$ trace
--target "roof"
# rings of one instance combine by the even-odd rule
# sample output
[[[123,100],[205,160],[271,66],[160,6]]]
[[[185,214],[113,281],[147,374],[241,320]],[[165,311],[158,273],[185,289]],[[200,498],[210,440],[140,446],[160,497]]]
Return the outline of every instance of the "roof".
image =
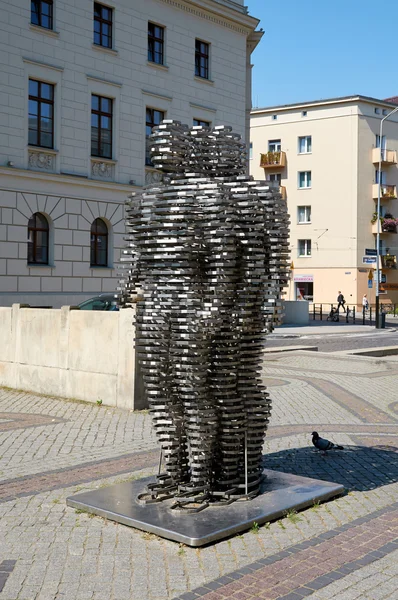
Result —
[[[388,98],[383,101],[386,102],[392,103],[398,105],[398,96],[395,96]]]
[[[358,102],[360,101],[387,106],[395,107],[398,103],[398,97],[394,97],[383,100],[371,97],[363,96],[358,94],[349,96],[329,98],[327,99],[321,99],[304,102],[299,102],[291,104],[279,105],[261,108],[252,108],[251,112],[252,114],[264,112],[270,112],[280,110],[287,110],[293,108],[298,108],[329,104],[335,104],[353,102]]]

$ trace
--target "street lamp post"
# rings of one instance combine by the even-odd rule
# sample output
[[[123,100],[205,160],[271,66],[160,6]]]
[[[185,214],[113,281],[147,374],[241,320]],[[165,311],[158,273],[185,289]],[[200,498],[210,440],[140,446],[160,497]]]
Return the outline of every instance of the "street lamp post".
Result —
[[[381,226],[380,217],[381,182],[382,153],[383,151],[382,145],[383,127],[384,121],[388,119],[393,114],[398,111],[398,106],[381,119],[380,126],[380,150],[378,172],[378,190],[377,213],[377,228],[376,249],[377,253],[376,276],[376,293],[375,297],[376,303],[376,327],[377,329],[381,328],[380,315],[379,308],[380,310],[379,295],[380,273],[380,224]]]

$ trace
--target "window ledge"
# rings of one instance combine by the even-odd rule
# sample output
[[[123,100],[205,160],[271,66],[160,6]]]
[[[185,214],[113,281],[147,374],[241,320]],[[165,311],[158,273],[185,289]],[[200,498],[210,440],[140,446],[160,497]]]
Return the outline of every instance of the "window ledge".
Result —
[[[60,34],[56,31],[51,29],[30,23],[29,28],[33,31],[47,35],[51,37],[58,38]]]
[[[119,52],[117,50],[103,46],[102,46],[98,44],[92,43],[92,48],[96,50],[102,51],[114,56],[118,56]]]
[[[311,255],[298,255],[298,258],[311,258]]]
[[[312,189],[310,185],[309,187],[299,187],[296,189],[301,190],[307,190]]]
[[[194,78],[194,80],[200,82],[205,83],[209,85],[214,85],[214,81],[209,79],[203,78],[195,75]]]
[[[313,223],[310,221],[306,221],[308,222],[297,222],[298,225],[308,225]]]
[[[298,152],[298,155],[310,155],[313,153],[311,152]]]
[[[55,149],[37,146],[34,146],[28,145],[28,150],[29,152],[33,152],[49,154],[56,156],[59,152],[59,151]]]
[[[91,265],[90,264],[90,269],[97,270],[113,270],[114,268],[115,267],[109,266]]]
[[[147,62],[147,66],[166,71],[170,70],[168,69],[170,68],[166,65],[158,63],[153,62],[148,60]]]
[[[42,268],[49,269],[53,269],[56,267],[53,265],[48,264],[32,263],[27,263],[26,265],[28,269],[33,268]]]

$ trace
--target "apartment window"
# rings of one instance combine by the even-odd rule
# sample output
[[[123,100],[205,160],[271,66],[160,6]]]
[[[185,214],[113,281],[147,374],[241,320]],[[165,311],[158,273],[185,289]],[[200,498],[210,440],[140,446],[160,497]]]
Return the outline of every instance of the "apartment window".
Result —
[[[201,126],[210,127],[211,123],[208,121],[197,119],[193,119],[193,125],[196,126]]]
[[[298,240],[298,256],[301,257],[307,256],[311,256],[311,240],[307,239],[301,239],[303,240]]]
[[[31,0],[31,23],[35,25],[40,26],[52,30],[53,28],[53,0]]]
[[[96,95],[92,95],[91,126],[91,156],[107,158],[112,158],[112,99],[107,98]]]
[[[383,135],[381,141],[381,145],[382,149],[386,149],[386,137],[387,136]],[[376,148],[380,148],[380,135],[378,134],[376,134]]]
[[[277,115],[273,114],[275,115],[272,115],[272,120],[277,120]]]
[[[311,206],[298,206],[298,223],[311,223]]]
[[[281,184],[281,174],[279,173],[275,173],[277,174],[269,174],[267,178],[268,181],[270,181],[278,183],[279,187]]]
[[[28,264],[48,264],[48,258],[49,254],[48,250],[49,242],[49,224],[45,216],[39,213],[34,213],[29,220],[28,225],[28,237],[27,260]]]
[[[165,117],[165,112],[152,108],[147,107],[146,110],[146,156],[145,165],[152,166],[150,155],[150,145],[149,136],[151,135],[153,127],[159,125]]]
[[[98,218],[92,223],[91,230],[91,236],[90,259],[90,266],[107,266],[108,262],[108,229],[106,223],[102,219]]]
[[[163,65],[164,63],[164,28],[158,25],[148,22],[148,61],[158,64]]]
[[[299,152],[300,154],[305,153],[311,153],[312,151],[312,138],[313,137],[309,136],[298,137],[299,141]]]
[[[380,108],[375,107],[374,109],[374,113],[376,114],[380,114]]]
[[[311,171],[305,171],[303,172],[299,172],[299,188],[311,188]]]
[[[94,44],[108,48],[112,48],[112,9],[108,7],[98,3],[94,3]]]
[[[209,44],[200,40],[196,39],[195,42],[195,75],[205,79],[209,79]]]
[[[386,185],[386,173],[385,171],[381,171],[381,183],[382,185]],[[378,184],[379,182],[379,172],[376,168],[375,173],[375,183]]]
[[[307,115],[307,111],[302,111],[302,117],[306,117]]]
[[[29,97],[28,120],[28,141],[29,145],[38,146],[46,148],[53,148],[54,139],[54,85],[34,80],[29,80]]]
[[[281,140],[279,139],[277,140],[269,140],[268,143],[268,151],[271,152],[280,152],[281,150]]]
[[[384,117],[385,116],[387,115],[387,110],[386,109],[382,109],[382,113]]]
[[[250,142],[249,147],[249,160],[252,160],[253,158],[253,144],[254,143]]]

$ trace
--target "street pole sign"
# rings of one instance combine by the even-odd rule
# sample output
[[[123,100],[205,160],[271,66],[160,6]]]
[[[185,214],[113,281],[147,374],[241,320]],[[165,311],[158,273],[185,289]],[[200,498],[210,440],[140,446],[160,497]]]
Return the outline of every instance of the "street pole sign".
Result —
[[[377,250],[375,249],[371,249],[365,248],[365,255],[368,256],[377,256]]]
[[[373,279],[371,280],[370,278],[368,281],[368,288],[371,289],[373,288]]]
[[[363,264],[376,264],[377,262],[377,256],[363,256],[362,261]]]

